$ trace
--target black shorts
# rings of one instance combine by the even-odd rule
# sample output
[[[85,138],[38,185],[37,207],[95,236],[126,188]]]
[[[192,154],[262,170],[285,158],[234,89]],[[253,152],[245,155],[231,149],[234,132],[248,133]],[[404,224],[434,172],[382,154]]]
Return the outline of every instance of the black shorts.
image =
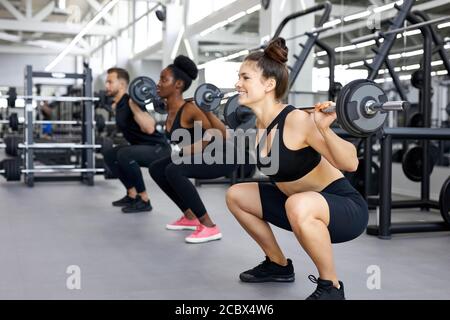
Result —
[[[356,238],[366,229],[368,222],[368,207],[366,202],[359,192],[352,186],[346,178],[342,178],[333,182],[319,193],[325,198],[328,204],[330,213],[330,219],[328,227],[332,243],[339,243],[349,241]],[[292,231],[285,209],[285,203],[288,198],[274,183],[262,183],[258,183],[264,220],[285,230]]]

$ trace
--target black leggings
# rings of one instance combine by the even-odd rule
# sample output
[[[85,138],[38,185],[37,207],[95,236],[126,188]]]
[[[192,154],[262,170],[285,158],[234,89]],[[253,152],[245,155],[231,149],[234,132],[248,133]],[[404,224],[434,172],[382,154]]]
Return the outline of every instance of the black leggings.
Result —
[[[146,190],[140,167],[149,167],[152,162],[163,157],[167,157],[171,153],[171,149],[169,145],[120,145],[109,150],[103,154],[105,163],[114,175],[118,177],[127,190],[134,187],[139,194]]]
[[[191,164],[174,164],[170,156],[156,161],[150,167],[150,174],[154,180],[179,208],[183,213],[189,209],[199,218],[205,215],[207,211],[195,187],[188,178],[205,179],[213,179],[225,176],[232,173],[236,168],[236,164],[204,164],[206,163],[195,164],[193,159]]]

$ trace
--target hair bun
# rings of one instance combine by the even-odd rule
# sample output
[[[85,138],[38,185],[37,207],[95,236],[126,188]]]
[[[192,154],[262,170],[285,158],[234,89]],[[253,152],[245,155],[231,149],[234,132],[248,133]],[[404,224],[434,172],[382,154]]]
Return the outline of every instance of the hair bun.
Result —
[[[196,79],[198,74],[198,70],[196,65],[190,58],[183,55],[178,55],[175,59],[173,64],[178,68],[180,69],[186,74],[193,80],[195,80]]]
[[[288,49],[286,45],[286,42],[284,38],[279,37],[270,41],[267,46],[264,50],[264,54],[269,58],[281,64],[285,64],[288,60]]]

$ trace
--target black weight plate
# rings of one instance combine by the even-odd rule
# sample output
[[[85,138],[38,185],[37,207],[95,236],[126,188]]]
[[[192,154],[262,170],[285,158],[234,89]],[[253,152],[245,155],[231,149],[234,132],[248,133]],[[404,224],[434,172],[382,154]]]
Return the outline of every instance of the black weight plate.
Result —
[[[410,116],[408,120],[407,127],[423,127],[424,125],[424,121],[422,113],[416,112]]]
[[[20,161],[18,158],[13,158],[11,159],[7,159],[3,160],[3,164],[5,172],[5,176],[7,181],[20,181],[21,176]]]
[[[411,77],[411,83],[415,88],[419,89],[423,86],[424,76],[423,78],[424,73],[420,70],[418,70],[414,72]]]
[[[10,87],[7,92],[8,98],[8,107],[13,108],[15,107],[15,102],[17,94],[16,89],[15,87]]]
[[[20,138],[16,136],[7,136],[4,138],[4,142],[6,146],[5,151],[7,155],[15,157],[18,156],[19,148],[18,150],[18,145],[20,141]]]
[[[239,95],[237,94],[228,99],[227,103],[225,104],[224,111],[224,115],[225,123],[231,128],[235,130],[238,129],[247,130],[255,127],[256,123],[256,117],[249,107],[239,105]]]
[[[446,111],[449,117],[450,117],[450,102],[446,107]]]
[[[137,104],[142,107],[144,107],[151,102],[151,101],[156,95],[156,85],[154,81],[148,77],[142,76],[138,77],[131,82],[129,86],[129,93],[132,100]]]
[[[103,132],[106,126],[106,124],[104,116],[100,114],[96,114],[95,117],[96,126],[97,130],[99,133]]]
[[[364,158],[360,157],[358,167],[355,172],[349,172],[345,173],[345,175],[349,181],[353,186],[356,190],[362,194],[364,193],[364,172],[365,163]],[[371,163],[370,183],[369,190],[369,195],[377,195],[379,192],[379,172],[380,170],[378,165],[373,161]]]
[[[337,111],[344,120],[343,123],[344,129],[361,137],[369,136],[379,130],[384,124],[387,118],[387,112],[380,111],[370,115],[365,112],[365,106],[368,101],[374,101],[378,103],[383,103],[388,100],[384,91],[375,82],[368,80],[358,81],[360,82],[353,81],[345,86],[345,95],[340,100],[340,104],[336,106]]]
[[[350,121],[347,117],[347,113],[343,111],[345,109],[337,106],[343,106],[348,99],[348,95],[351,91],[353,87],[357,85],[365,82],[367,80],[361,79],[356,80],[352,81],[343,87],[340,92],[336,101],[336,112],[338,121],[341,127],[352,135],[358,137],[364,137],[357,132],[353,130]]]
[[[17,113],[11,113],[11,115],[9,117],[9,125],[12,131],[18,131],[19,127],[19,121]]]
[[[439,199],[440,211],[443,218],[446,223],[450,225],[450,176],[444,183],[441,189]]]
[[[196,88],[194,96],[194,100],[197,106],[203,110],[208,111],[212,111],[218,108],[220,104],[222,97],[220,89],[214,85],[209,83],[205,83]]]
[[[422,179],[422,160],[423,148],[420,146],[416,146],[409,149],[405,153],[403,157],[402,164],[402,168],[405,175],[411,180],[419,183]],[[429,168],[428,172],[429,176],[432,173],[439,151],[437,147],[430,145],[428,157],[429,161]]]

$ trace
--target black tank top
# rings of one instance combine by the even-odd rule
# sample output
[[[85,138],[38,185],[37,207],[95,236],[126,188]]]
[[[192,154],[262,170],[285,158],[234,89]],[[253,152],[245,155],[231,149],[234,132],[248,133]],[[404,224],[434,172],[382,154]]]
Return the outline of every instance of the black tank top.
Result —
[[[116,124],[119,129],[123,134],[124,138],[132,145],[140,145],[142,144],[147,145],[164,144],[168,144],[163,134],[155,130],[153,134],[148,134],[143,132],[134,118],[134,115],[128,104],[129,96],[128,94],[124,94],[116,106],[115,116]],[[142,108],[143,111],[147,112],[146,108]]]
[[[201,135],[200,137],[196,137],[194,133],[195,131],[195,127],[190,128],[186,128],[182,127],[181,122],[181,118],[182,112],[187,103],[186,101],[178,111],[173,122],[170,132],[166,130],[165,129],[165,133],[167,140],[172,142],[173,143],[177,144],[181,142],[181,141],[172,141],[172,135],[175,130],[179,129],[183,129],[189,134],[190,140],[188,141],[182,141],[183,145],[188,145],[193,144],[198,141],[202,139],[204,134],[206,130],[205,130],[202,125],[201,131],[202,129]]]
[[[283,182],[294,181],[304,176],[314,169],[321,162],[321,155],[310,146],[295,150],[288,149],[283,142],[283,135],[285,120],[287,116],[291,111],[296,110],[295,106],[288,105],[276,116],[267,128],[264,135],[259,142],[256,151],[257,167],[264,172],[264,168],[269,167],[270,163],[267,164],[267,160],[261,163],[261,159],[271,157],[271,150],[270,150],[266,157],[261,157],[259,145],[266,139],[268,134],[273,127],[278,124],[276,133],[272,144],[271,149],[275,143],[278,143],[279,149],[279,168],[275,175],[268,175],[274,182]]]

